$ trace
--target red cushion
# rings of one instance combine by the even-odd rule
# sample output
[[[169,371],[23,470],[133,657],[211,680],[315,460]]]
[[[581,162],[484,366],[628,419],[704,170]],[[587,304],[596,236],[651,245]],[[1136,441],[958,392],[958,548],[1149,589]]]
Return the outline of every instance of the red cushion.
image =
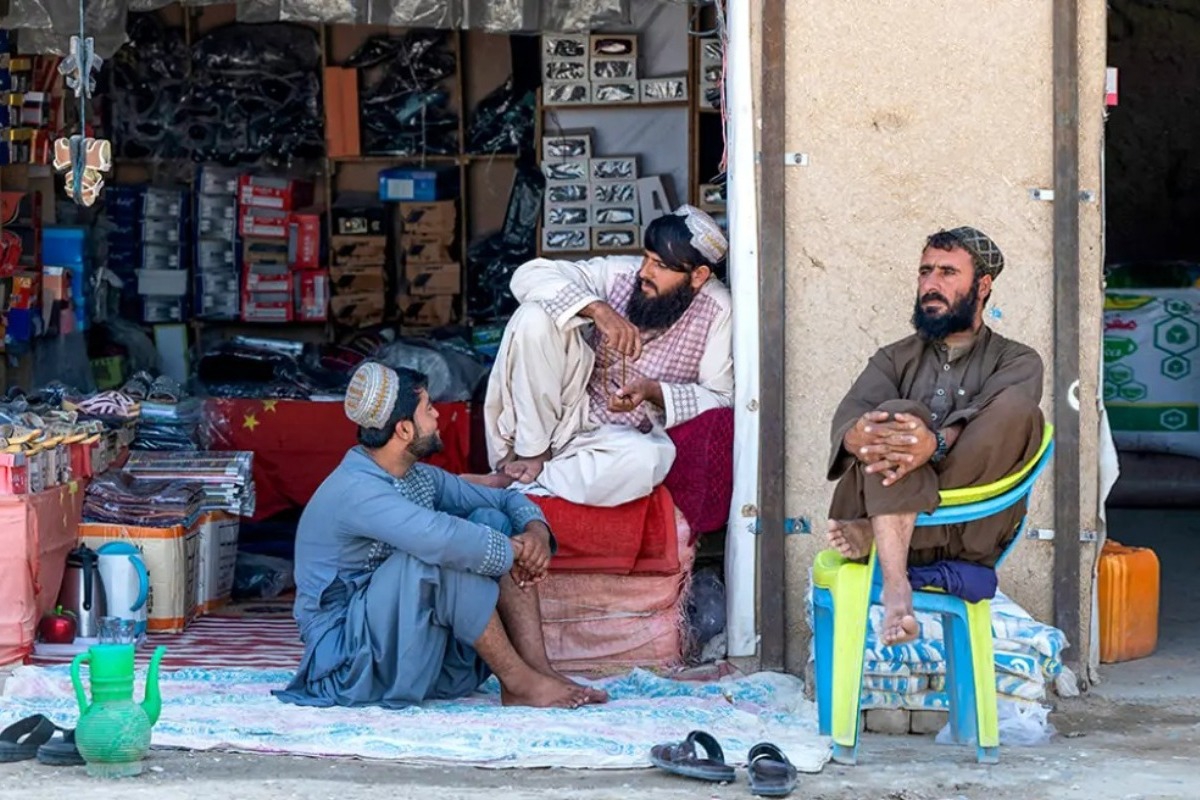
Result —
[[[675,574],[680,570],[673,501],[669,491],[660,485],[650,496],[611,508],[600,508],[578,505],[559,498],[531,496],[543,510],[558,542],[558,551],[551,565],[552,571],[615,574]]]
[[[664,482],[693,532],[693,536],[723,529],[727,521],[732,497],[734,414],[732,408],[722,408],[708,411],[689,421],[671,429],[669,433],[677,448],[676,459]]]

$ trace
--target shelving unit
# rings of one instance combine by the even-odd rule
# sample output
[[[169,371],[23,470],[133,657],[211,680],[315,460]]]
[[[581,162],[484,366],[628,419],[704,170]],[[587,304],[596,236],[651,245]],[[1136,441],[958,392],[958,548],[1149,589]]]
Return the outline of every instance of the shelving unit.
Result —
[[[449,96],[446,107],[457,116],[457,153],[398,155],[376,154],[328,157],[294,165],[287,173],[315,181],[314,210],[325,214],[325,241],[334,234],[331,210],[336,197],[343,192],[378,192],[378,173],[389,166],[424,166],[458,170],[457,226],[453,256],[462,266],[462,285],[455,304],[460,321],[468,322],[467,291],[470,267],[467,256],[471,243],[502,228],[519,157],[513,153],[483,154],[466,152],[471,115],[483,99],[505,82],[513,71],[510,35],[452,30],[444,32],[455,58],[455,72],[443,82]],[[688,35],[686,74],[671,71],[687,81],[688,100],[639,104],[544,105],[538,92],[531,156],[540,165],[542,139],[557,115],[589,115],[599,120],[610,114],[684,112],[687,118],[686,157],[682,171],[687,179],[675,181],[676,201],[699,204],[699,185],[716,171],[711,155],[715,130],[717,162],[720,154],[720,115],[704,109],[698,98],[699,41]],[[320,50],[319,69],[342,65],[367,38],[380,34],[402,36],[408,29],[379,26],[310,24],[318,38]],[[227,4],[191,7],[170,6],[157,12],[168,25],[182,27],[189,54],[195,41],[219,27],[235,22],[235,5]],[[117,160],[111,182],[168,181],[184,184],[192,182],[197,164],[186,160]],[[233,335],[244,329],[260,331],[265,328],[295,326],[298,338],[328,337],[335,331],[332,324],[287,322],[249,323],[232,320],[192,320],[191,326],[198,334]],[[647,141],[639,149],[646,154],[662,146],[659,142]],[[641,247],[625,251],[606,251],[602,254],[641,254]],[[593,251],[560,255],[571,258],[600,254]],[[542,242],[539,216],[538,251]]]

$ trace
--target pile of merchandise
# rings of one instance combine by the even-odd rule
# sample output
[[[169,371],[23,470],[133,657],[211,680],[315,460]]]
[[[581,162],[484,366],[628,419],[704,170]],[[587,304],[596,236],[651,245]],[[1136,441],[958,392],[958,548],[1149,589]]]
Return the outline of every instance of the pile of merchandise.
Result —
[[[110,471],[96,477],[88,484],[83,505],[83,520],[88,522],[160,528],[191,524],[200,514],[204,493],[198,484],[183,480],[144,480],[123,472]]]
[[[453,155],[458,151],[458,116],[447,108],[451,93],[444,83],[456,73],[456,59],[446,31],[414,30],[402,37],[380,35],[371,37],[347,60],[346,66],[360,70],[362,133],[364,153],[402,155]]]
[[[950,708],[946,685],[946,658],[942,624],[939,616],[918,613],[919,635],[917,640],[903,645],[885,646],[878,643],[884,609],[873,606],[868,630],[861,703],[863,709],[892,709],[929,710]],[[1003,593],[998,592],[991,602],[998,698],[1001,702],[1041,703],[1047,700],[1047,686],[1053,685],[1063,671],[1062,652],[1067,646],[1066,636],[1056,628],[1038,622]]]
[[[199,428],[203,414],[203,404],[197,398],[189,397],[177,382],[166,376],[153,377],[143,371],[132,376],[122,389],[122,392],[140,402],[141,412],[136,428],[136,437],[132,446],[133,450],[167,451],[194,450],[200,447]]]
[[[545,180],[538,168],[531,163],[518,161],[503,226],[500,231],[471,245],[466,256],[469,266],[467,277],[468,306],[472,318],[479,322],[503,319],[515,312],[517,305],[510,288],[511,277],[517,268],[537,256],[537,227],[542,210]]]
[[[204,452],[174,453],[133,451],[123,470],[136,481],[182,483],[196,488],[200,496],[198,503],[200,511],[223,511],[242,516],[253,516],[255,509],[255,490],[252,475],[253,452]]]

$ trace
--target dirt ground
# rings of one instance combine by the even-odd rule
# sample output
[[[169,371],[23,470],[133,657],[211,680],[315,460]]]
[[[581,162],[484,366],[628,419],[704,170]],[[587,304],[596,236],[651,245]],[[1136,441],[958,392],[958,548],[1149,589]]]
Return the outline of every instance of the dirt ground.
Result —
[[[1200,702],[1123,703],[1094,694],[1063,703],[1052,719],[1060,734],[1042,748],[1003,748],[1000,766],[981,767],[973,763],[973,750],[934,744],[932,736],[864,736],[857,768],[828,765],[820,775],[802,775],[795,797],[817,800],[991,800],[1188,798],[1200,797],[1196,767],[1200,759]],[[750,796],[743,771],[733,785],[716,786],[679,779],[651,770],[618,772],[547,770],[504,771],[461,768],[415,768],[383,763],[230,754],[153,751],[142,777],[108,783],[90,780],[81,769],[54,769],[31,762],[0,766],[0,799],[58,798],[85,795],[90,800],[136,800],[140,798],[175,798],[260,800],[279,798],[347,800],[441,800],[561,798],[565,800],[625,800],[635,795],[641,798],[740,798]]]

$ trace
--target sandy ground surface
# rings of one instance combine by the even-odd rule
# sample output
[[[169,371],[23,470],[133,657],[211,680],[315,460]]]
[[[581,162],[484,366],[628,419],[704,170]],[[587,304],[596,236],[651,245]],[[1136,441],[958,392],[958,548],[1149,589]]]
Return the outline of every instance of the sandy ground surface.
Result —
[[[860,748],[859,767],[828,765],[820,775],[803,775],[795,796],[815,800],[988,800],[1190,798],[1200,797],[1200,701],[1160,703],[1126,702],[1094,694],[1068,702],[1052,718],[1061,735],[1041,748],[1004,748],[999,766],[981,767],[973,763],[973,750],[935,744],[932,736],[886,736],[866,734]],[[348,800],[450,800],[454,798],[562,798],[566,800],[624,800],[631,798],[738,798],[750,796],[743,771],[733,785],[716,786],[679,779],[652,770],[615,772],[547,770],[504,771],[458,768],[416,768],[380,763],[270,756],[153,751],[146,763],[147,771],[139,778],[108,782],[90,780],[81,769],[54,769],[31,762],[0,766],[0,798],[18,799],[85,796],[90,800],[134,800],[138,798],[175,798],[261,800],[276,798]]]

